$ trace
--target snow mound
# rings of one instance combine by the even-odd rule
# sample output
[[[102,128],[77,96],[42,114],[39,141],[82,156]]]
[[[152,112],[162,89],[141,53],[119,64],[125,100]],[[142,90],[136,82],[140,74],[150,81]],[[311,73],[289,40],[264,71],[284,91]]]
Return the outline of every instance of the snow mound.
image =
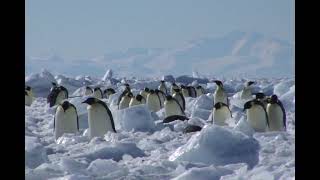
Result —
[[[126,131],[143,131],[143,132],[147,131],[151,131],[155,128],[155,124],[150,112],[147,107],[147,106],[143,104],[141,105],[133,106],[125,109],[119,110],[115,113],[117,114],[114,119],[115,119],[115,125],[120,129]]]
[[[201,96],[197,98],[194,105],[195,105],[195,108],[205,109],[206,110],[210,110],[210,112],[213,108],[213,98],[210,97],[206,95],[201,95]]]
[[[275,94],[279,97],[283,95],[284,94],[289,91],[290,87],[294,85],[295,83],[295,81],[293,80],[287,80],[283,81],[279,83],[274,86],[274,90],[273,94]]]
[[[219,180],[221,176],[228,175],[226,174],[231,174],[233,171],[230,170],[225,168],[220,168],[212,166],[210,166],[208,167],[199,168],[195,167],[191,168],[187,171],[173,179],[174,180],[195,180],[193,179],[202,180],[209,180],[207,179],[214,180]]]
[[[43,163],[47,162],[48,160],[45,148],[43,147],[39,141],[40,140],[36,137],[25,136],[25,165],[30,168],[35,168]]]
[[[199,108],[195,108],[192,112],[191,114],[191,118],[193,118],[197,117],[205,120],[209,119],[210,115],[211,115],[211,111],[209,110]]]
[[[259,160],[259,154],[258,152],[260,147],[258,141],[240,132],[224,128],[224,127],[208,125],[203,128],[200,132],[196,134],[184,145],[178,148],[169,158],[170,161],[180,161],[201,162],[206,164],[223,165],[233,163],[238,163],[242,162],[246,163],[251,167],[257,164]]]
[[[33,74],[25,78],[25,84],[31,87],[34,93],[34,96],[37,97],[47,97],[49,93],[52,86],[52,82],[53,82],[57,83],[53,75],[48,71],[44,69],[39,73]]]
[[[252,137],[255,131],[252,128],[245,119],[243,116],[238,122],[234,128],[234,130],[240,131],[241,132],[251,137]]]
[[[99,159],[95,159],[97,160],[92,161],[87,169],[89,172],[95,175],[101,176],[106,175],[113,172],[117,171],[121,169],[115,161],[111,160]]]

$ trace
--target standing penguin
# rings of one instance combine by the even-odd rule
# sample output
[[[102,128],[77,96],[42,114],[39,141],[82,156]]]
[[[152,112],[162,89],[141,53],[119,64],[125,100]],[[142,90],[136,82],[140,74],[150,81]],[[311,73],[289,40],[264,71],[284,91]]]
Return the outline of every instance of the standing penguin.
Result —
[[[182,85],[181,86],[181,91],[184,97],[190,97],[188,88],[186,86]]]
[[[150,111],[155,112],[159,111],[161,108],[161,102],[160,98],[158,94],[156,94],[154,90],[150,90],[150,91],[147,96],[147,103],[146,103]]]
[[[93,96],[96,98],[101,99],[103,98],[103,93],[101,89],[99,87],[95,87],[93,92]]]
[[[92,140],[93,137],[101,137],[109,131],[117,133],[116,132],[112,114],[106,103],[98,99],[93,97],[90,97],[83,102],[82,103],[88,104],[87,111],[88,109],[88,116],[89,132],[89,136]]]
[[[281,102],[276,95],[272,95],[270,99],[268,99],[267,110],[267,112],[269,120],[269,130],[272,131],[279,131],[286,130],[286,113],[282,103]]]
[[[62,102],[63,100],[68,98],[68,92],[66,88],[62,86],[56,86],[54,87],[53,87],[50,93],[47,98],[47,103],[49,103],[49,107],[51,107],[58,104]]]
[[[229,101],[226,93],[223,87],[223,83],[221,81],[217,80],[213,81],[217,84],[217,87],[214,93],[214,103],[221,102],[226,104],[229,105]]]
[[[33,94],[32,90],[30,86],[26,86],[25,89],[25,105],[30,106],[32,104],[33,100]]]
[[[143,98],[144,97],[138,94],[136,97],[132,97],[130,101],[129,106],[130,107],[137,105],[144,104],[146,103],[146,100]]]
[[[252,90],[251,85],[255,83],[256,82],[250,81],[248,82],[246,82],[246,83],[242,91],[241,90],[240,98],[243,99],[251,99],[252,97]]]
[[[205,94],[205,91],[203,87],[199,85],[199,86],[196,87],[196,91],[197,97],[202,96],[200,95]]]
[[[161,109],[164,105],[164,102],[166,97],[165,93],[160,90],[156,89],[155,88],[155,93],[159,96],[161,105]]]
[[[55,139],[57,139],[63,135],[63,133],[77,133],[79,130],[79,122],[76,107],[72,104],[67,101],[65,101],[57,107],[54,118],[54,129]]]
[[[140,95],[144,97],[144,99],[146,99],[149,92],[150,91],[149,88],[145,87],[144,90],[140,91]]]
[[[178,86],[174,83],[172,83],[171,90],[171,94],[172,96],[175,91],[173,90],[180,89],[179,86]]]
[[[249,101],[244,104],[244,112],[246,109],[247,120],[248,122],[251,126],[256,132],[265,132],[269,124],[268,116],[265,108],[264,107],[263,103],[255,99],[250,101]]]
[[[182,94],[180,89],[174,89],[173,98],[174,98],[178,101],[180,105],[183,109],[184,111],[185,109],[185,100],[183,94]]]
[[[226,120],[232,117],[232,115],[231,110],[230,110],[228,105],[224,103],[220,102],[217,102],[214,106],[212,113],[212,121],[213,123],[221,126],[226,125]]]
[[[93,94],[93,92],[92,88],[91,88],[88,86],[87,85],[85,91],[84,95],[87,96]]]
[[[124,96],[128,93],[132,91],[131,90],[129,87],[126,87],[124,91],[122,92],[118,98],[117,105],[119,110],[119,105],[121,101],[123,96]]]
[[[103,95],[104,93],[104,97],[108,99],[110,95],[115,94],[116,93],[114,89],[110,88],[106,88],[108,89],[105,89]]]
[[[170,95],[166,96],[166,99],[164,103],[165,113],[165,117],[166,117],[163,121],[163,123],[167,123],[171,122],[175,120],[186,120],[188,119],[185,115],[184,111],[178,101]]]
[[[165,84],[165,82],[166,81],[162,80],[161,79],[160,84],[158,88],[159,90],[166,94],[168,93],[167,88]]]
[[[127,92],[121,99],[121,100],[118,107],[119,110],[124,109],[129,107],[129,105],[130,101],[133,96],[134,95],[130,92]]]

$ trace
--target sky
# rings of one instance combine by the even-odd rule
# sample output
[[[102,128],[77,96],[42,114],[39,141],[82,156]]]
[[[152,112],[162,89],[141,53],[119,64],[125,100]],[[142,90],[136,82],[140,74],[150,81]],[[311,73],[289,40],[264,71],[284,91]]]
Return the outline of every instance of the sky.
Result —
[[[25,31],[26,39],[26,56],[39,57],[45,57],[53,54],[57,54],[67,59],[82,59],[95,57],[110,52],[128,49],[129,48],[171,48],[178,47],[182,44],[188,41],[204,37],[219,37],[229,32],[236,30],[251,32],[258,32],[270,36],[285,40],[294,44],[294,0],[288,0],[176,0],[160,0],[156,1],[146,0],[97,0],[93,1],[83,0],[26,0],[26,25]]]

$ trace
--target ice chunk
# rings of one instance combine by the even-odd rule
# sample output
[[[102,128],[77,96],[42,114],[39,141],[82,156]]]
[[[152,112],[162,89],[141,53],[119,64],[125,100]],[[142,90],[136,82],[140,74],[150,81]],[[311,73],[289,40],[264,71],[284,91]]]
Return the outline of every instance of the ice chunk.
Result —
[[[40,140],[36,137],[25,136],[25,165],[30,168],[35,168],[41,164],[48,161],[48,160],[45,148],[43,147],[39,141]]]
[[[116,162],[112,160],[99,159],[95,159],[97,160],[92,161],[87,169],[90,173],[100,176],[109,174],[110,173],[114,172],[120,169],[120,168]]]
[[[31,75],[25,78],[25,84],[31,87],[33,91],[35,97],[47,97],[50,92],[50,90],[52,86],[52,82],[53,82],[57,83],[53,75],[48,71],[44,69],[39,73],[35,74],[31,74]]]
[[[246,119],[243,116],[238,122],[234,128],[234,130],[240,131],[241,132],[251,137],[252,137],[255,131],[252,128],[248,123]]]
[[[199,168],[196,167],[192,168],[175,178],[172,180],[195,180],[193,179],[202,180],[209,180],[207,179],[214,180],[219,180],[221,176],[228,175],[226,174],[230,174],[234,171],[229,170],[229,169],[217,167],[211,166],[207,167]]]

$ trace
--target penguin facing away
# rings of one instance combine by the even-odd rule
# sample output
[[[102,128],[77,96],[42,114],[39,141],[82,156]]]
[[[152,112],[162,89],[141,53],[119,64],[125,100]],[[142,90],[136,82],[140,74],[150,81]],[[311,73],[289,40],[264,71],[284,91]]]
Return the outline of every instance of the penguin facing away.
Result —
[[[267,108],[267,112],[269,120],[269,131],[286,131],[286,113],[282,103],[281,102],[276,95],[272,95],[270,99],[268,101]]]
[[[241,92],[240,97],[242,99],[251,99],[252,97],[252,89],[251,85],[255,83],[256,82],[250,81],[248,82],[246,82],[245,86]]]
[[[87,108],[88,112],[89,135],[90,138],[97,137],[101,137],[109,131],[116,133],[113,117],[111,112],[106,103],[98,99],[93,97],[89,97],[89,98],[82,102],[88,104]]]
[[[156,94],[154,90],[150,90],[150,91],[147,96],[147,101],[146,103],[150,111],[155,112],[159,111],[161,108],[161,101],[159,95],[157,93]]]
[[[244,104],[244,108],[243,111],[246,111],[247,119],[248,122],[251,126],[256,132],[265,132],[269,126],[269,122],[267,113],[265,108],[264,107],[263,103],[255,99],[250,101],[249,101]]]
[[[174,89],[174,92],[172,96],[174,98],[178,101],[181,106],[184,111],[185,109],[185,100],[183,94],[182,94],[180,89]]]
[[[217,102],[214,106],[212,113],[212,121],[213,123],[221,126],[226,125],[226,120],[232,117],[232,113],[227,104],[221,102]]]
[[[144,104],[146,103],[146,100],[143,98],[144,97],[138,94],[136,97],[132,97],[130,101],[129,106],[130,107],[137,105]]]
[[[124,109],[129,107],[129,104],[133,96],[134,95],[130,92],[129,92],[125,94],[122,98],[119,104],[118,108],[119,110]]]
[[[114,89],[112,88],[108,88],[106,89],[105,89],[103,93],[105,98],[109,98],[109,96],[116,93]]]
[[[217,87],[214,93],[214,103],[221,102],[226,104],[229,105],[229,101],[226,93],[223,87],[223,83],[221,81],[217,80],[213,81],[216,83]]]
[[[25,105],[30,106],[32,104],[33,100],[33,94],[30,86],[26,86],[25,91]]]
[[[65,133],[77,133],[79,130],[79,123],[77,111],[76,107],[72,104],[67,101],[65,101],[57,107],[54,118],[54,132],[56,141],[59,137],[60,137]]]
[[[158,88],[159,90],[166,94],[168,93],[167,88],[165,84],[165,82],[166,81],[162,80],[161,79],[160,84]]]
[[[96,98],[101,99],[103,98],[103,93],[101,89],[99,87],[95,87],[93,92],[93,96]]]
[[[84,94],[85,96],[93,94],[93,92],[92,88],[91,88],[88,86],[86,86],[85,93]]]

